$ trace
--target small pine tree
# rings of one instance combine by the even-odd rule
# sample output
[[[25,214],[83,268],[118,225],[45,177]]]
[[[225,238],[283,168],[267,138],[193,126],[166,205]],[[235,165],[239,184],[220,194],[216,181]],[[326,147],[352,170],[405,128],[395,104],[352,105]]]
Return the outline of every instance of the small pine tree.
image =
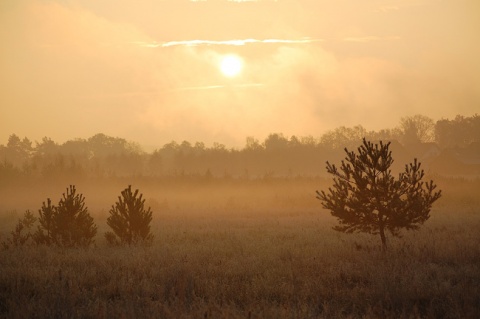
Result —
[[[146,211],[144,207],[145,200],[143,198],[142,200],[143,194],[138,195],[139,191],[137,188],[133,193],[130,184],[121,194],[113,207],[109,210],[110,215],[107,220],[107,224],[114,232],[107,232],[105,235],[107,242],[112,245],[129,245],[141,243],[151,243],[153,240],[153,236],[150,232],[150,223],[152,219],[152,212],[150,206]]]
[[[33,226],[36,221],[36,219],[31,212],[27,210],[22,218],[19,219],[14,231],[10,232],[12,237],[7,240],[8,241],[2,243],[4,249],[8,249],[12,245],[16,247],[19,246],[23,246],[30,242],[30,240],[33,236],[30,230],[31,230]]]
[[[327,172],[333,175],[334,185],[327,191],[317,191],[317,198],[321,200],[323,207],[330,210],[332,215],[338,218],[340,226],[333,227],[335,230],[348,233],[361,232],[380,235],[383,248],[386,249],[386,230],[390,231],[393,236],[399,236],[400,229],[416,229],[430,217],[429,213],[433,204],[441,195],[441,191],[434,192],[436,186],[432,181],[425,183],[421,181],[425,174],[420,163],[416,160],[405,167],[405,172],[400,173],[398,179],[393,178],[390,168],[393,160],[389,147],[390,143],[384,144],[374,144],[363,139],[363,145],[358,148],[358,154],[345,150],[347,156],[339,168],[327,162]]]
[[[40,225],[39,225],[35,234],[34,233],[34,238],[37,244],[43,244],[50,245],[55,242],[53,237],[54,231],[53,226],[54,228],[54,215],[56,207],[51,203],[51,199],[49,197],[46,204],[44,201],[40,210],[39,208],[39,221]]]
[[[36,243],[49,245],[54,244],[65,247],[76,247],[78,246],[87,247],[92,244],[97,231],[97,228],[84,203],[85,199],[82,194],[76,194],[76,190],[75,186],[71,185],[63,195],[63,198],[59,201],[58,206],[53,206],[49,198],[46,205],[44,201],[42,208],[39,211],[40,217],[39,219],[40,225],[35,235]]]

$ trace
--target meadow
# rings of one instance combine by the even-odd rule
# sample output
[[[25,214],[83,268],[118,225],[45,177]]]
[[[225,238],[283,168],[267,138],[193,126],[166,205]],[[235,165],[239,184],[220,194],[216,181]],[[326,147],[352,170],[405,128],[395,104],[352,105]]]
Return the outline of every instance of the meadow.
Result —
[[[242,181],[233,179],[159,181],[144,179],[135,180],[132,187],[141,189],[154,212],[152,231],[155,236],[152,246],[108,247],[103,236],[107,228],[105,221],[110,208],[127,180],[85,182],[76,188],[85,194],[87,205],[99,228],[95,246],[87,249],[67,249],[39,246],[23,246],[0,251],[0,317],[5,318],[479,318],[480,311],[480,179],[434,178],[445,195],[434,205],[430,218],[419,231],[403,232],[403,238],[388,237],[389,251],[382,252],[380,238],[366,234],[343,234],[330,229],[337,223],[315,198],[315,190],[327,187],[328,181],[318,178],[290,178]],[[67,185],[26,185],[2,190],[1,233],[0,241],[5,240],[25,208],[36,212],[47,195],[57,200]],[[12,196],[23,192],[31,196]]]

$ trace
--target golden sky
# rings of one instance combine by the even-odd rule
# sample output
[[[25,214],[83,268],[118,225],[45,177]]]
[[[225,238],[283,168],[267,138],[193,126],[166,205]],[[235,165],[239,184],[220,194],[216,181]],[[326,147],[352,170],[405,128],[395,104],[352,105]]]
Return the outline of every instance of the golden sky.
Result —
[[[58,142],[79,137],[87,138],[99,132],[136,141],[147,147],[158,147],[172,140],[204,141],[209,145],[215,141],[231,146],[244,146],[247,135],[262,139],[270,133],[280,132],[290,136],[320,135],[331,128],[361,124],[370,131],[396,126],[401,117],[422,114],[436,119],[480,113],[480,0],[407,0],[401,1],[375,0],[280,0],[238,1],[216,0],[193,1],[183,0],[104,0],[100,1],[88,0],[1,0],[0,7],[0,143],[4,144],[12,133],[40,141],[45,135]],[[240,74],[227,76],[222,72],[221,62],[226,55],[235,55],[241,65]]]

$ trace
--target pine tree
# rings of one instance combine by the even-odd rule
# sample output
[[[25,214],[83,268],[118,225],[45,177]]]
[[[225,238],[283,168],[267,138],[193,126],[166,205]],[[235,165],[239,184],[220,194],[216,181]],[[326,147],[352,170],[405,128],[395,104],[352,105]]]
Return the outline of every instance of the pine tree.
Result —
[[[394,236],[398,236],[401,229],[416,229],[429,219],[432,205],[441,195],[441,191],[435,192],[436,186],[432,181],[425,183],[421,181],[425,174],[419,162],[415,159],[413,163],[405,166],[405,171],[399,174],[398,180],[394,178],[390,168],[393,162],[392,154],[389,150],[390,143],[384,144],[374,144],[363,139],[363,145],[358,148],[358,154],[345,148],[347,155],[339,168],[327,162],[327,172],[333,175],[333,186],[327,191],[317,191],[317,198],[322,201],[322,206],[331,211],[331,214],[339,220],[340,226],[334,226],[335,230],[348,233],[359,232],[364,232],[380,236],[383,248],[386,249],[386,233],[387,229]]]
[[[37,231],[34,235],[34,238],[37,244],[42,244],[51,245],[54,241],[53,235],[54,233],[53,226],[54,228],[54,219],[53,221],[55,210],[55,206],[51,204],[51,200],[49,197],[46,204],[44,201],[40,210],[39,211],[39,221],[40,225],[38,227]]]
[[[143,198],[143,194],[138,195],[139,191],[137,188],[133,193],[130,185],[126,189],[122,191],[115,204],[109,211],[110,215],[107,220],[107,224],[112,228],[113,232],[107,232],[105,235],[108,243],[112,245],[127,244],[129,245],[141,243],[151,243],[153,240],[153,236],[150,232],[150,223],[152,219],[152,212],[150,206],[146,211],[144,207],[145,201]]]
[[[92,244],[97,231],[97,228],[85,205],[85,199],[82,194],[76,194],[76,189],[74,185],[70,185],[65,194],[63,192],[63,198],[59,201],[58,206],[53,206],[49,198],[46,205],[44,201],[42,208],[39,211],[40,217],[39,219],[40,225],[35,235],[36,242],[40,244],[45,244],[49,245],[54,244],[65,247],[77,247],[79,246],[86,247]]]
[[[11,232],[11,238],[7,239],[7,241],[2,242],[3,249],[7,249],[11,246],[23,246],[30,243],[33,236],[31,230],[33,226],[36,221],[36,219],[28,209],[24,214],[23,218],[19,219],[14,231]]]

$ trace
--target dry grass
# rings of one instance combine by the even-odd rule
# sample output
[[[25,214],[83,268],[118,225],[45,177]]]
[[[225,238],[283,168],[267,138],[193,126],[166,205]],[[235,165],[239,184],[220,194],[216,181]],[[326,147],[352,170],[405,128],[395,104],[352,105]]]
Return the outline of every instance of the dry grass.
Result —
[[[158,207],[153,226],[155,241],[152,247],[107,248],[102,237],[97,237],[97,247],[84,250],[40,247],[24,247],[0,252],[0,316],[7,318],[478,318],[480,313],[480,212],[474,203],[478,190],[469,188],[468,204],[452,209],[454,198],[439,203],[432,213],[432,217],[420,231],[407,233],[402,239],[391,239],[388,253],[380,252],[380,239],[367,235],[346,235],[330,230],[335,221],[313,200],[303,191],[310,190],[310,181],[296,186],[284,182],[270,185],[273,190],[265,191],[263,185],[250,194],[242,187],[222,187],[221,195],[193,187],[187,188],[190,196],[176,194],[165,189],[149,196]],[[96,216],[100,235],[105,229],[101,219],[105,216],[99,212]]]

